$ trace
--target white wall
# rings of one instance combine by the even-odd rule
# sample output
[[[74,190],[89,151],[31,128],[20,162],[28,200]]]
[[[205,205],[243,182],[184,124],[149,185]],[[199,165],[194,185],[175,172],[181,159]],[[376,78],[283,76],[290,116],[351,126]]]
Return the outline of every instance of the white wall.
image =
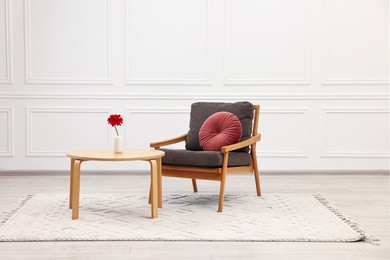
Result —
[[[229,101],[248,100],[262,106],[260,125],[263,138],[259,148],[260,170],[389,170],[389,0],[117,0],[0,0],[0,170],[19,170],[68,169],[69,163],[64,154],[68,149],[110,147],[115,132],[105,122],[110,112],[124,115],[125,125],[119,129],[130,148],[147,148],[149,143],[185,133],[188,129],[190,103],[198,101]],[[92,169],[147,169],[148,165],[141,163],[88,163],[85,167]]]

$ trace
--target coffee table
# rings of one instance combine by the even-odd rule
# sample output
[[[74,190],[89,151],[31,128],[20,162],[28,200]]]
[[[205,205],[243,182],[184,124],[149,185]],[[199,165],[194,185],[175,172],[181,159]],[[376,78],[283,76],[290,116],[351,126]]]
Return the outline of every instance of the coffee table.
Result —
[[[79,219],[80,184],[80,169],[81,163],[88,161],[133,161],[137,160],[148,161],[151,167],[151,187],[149,197],[149,202],[151,205],[151,218],[158,218],[158,207],[162,208],[162,204],[161,159],[165,154],[164,151],[143,149],[126,149],[120,154],[116,154],[112,149],[91,149],[87,150],[77,150],[68,152],[66,155],[71,158],[70,177],[70,195],[69,206],[72,211],[72,220]]]

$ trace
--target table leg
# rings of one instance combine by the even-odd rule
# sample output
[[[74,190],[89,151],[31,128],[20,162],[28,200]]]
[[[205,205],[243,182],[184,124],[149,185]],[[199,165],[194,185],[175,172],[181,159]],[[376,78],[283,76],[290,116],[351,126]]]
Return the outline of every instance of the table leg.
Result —
[[[71,158],[70,169],[70,185],[69,202],[69,208],[72,209],[73,190],[73,183],[74,167],[74,163],[75,159]]]
[[[151,187],[152,185],[151,194],[151,208],[152,218],[157,218],[158,216],[158,184],[157,161],[153,159],[154,160],[150,160],[151,168]]]
[[[157,161],[157,165],[158,183],[158,207],[161,208],[162,208],[162,162],[161,158],[157,158],[156,161]],[[152,184],[151,182],[150,187],[149,198],[148,203],[151,204],[152,194]]]
[[[149,196],[148,203],[151,204],[152,196],[152,182],[150,183]]]
[[[73,170],[73,177],[72,204],[72,219],[74,220],[79,218],[79,210],[80,190],[80,168],[82,161],[78,160],[75,160]]]
[[[161,208],[162,208],[162,158],[158,158],[157,161],[158,180],[158,207]]]

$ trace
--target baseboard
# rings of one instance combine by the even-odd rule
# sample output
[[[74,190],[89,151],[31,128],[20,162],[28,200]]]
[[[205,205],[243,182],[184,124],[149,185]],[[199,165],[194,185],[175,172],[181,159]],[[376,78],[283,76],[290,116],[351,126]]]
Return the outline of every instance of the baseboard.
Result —
[[[261,171],[260,169],[260,175],[320,175],[380,175],[390,175],[390,170],[287,170],[269,170]],[[47,175],[52,176],[65,175],[69,175],[69,170],[0,170],[0,176],[43,176]],[[116,170],[112,171],[92,170],[83,170],[81,174],[100,175],[148,175],[151,173],[148,171],[120,171]]]
[[[264,171],[260,172],[260,174],[267,175],[371,175],[390,175],[390,170],[280,170],[282,171],[274,170],[270,170],[268,171]]]

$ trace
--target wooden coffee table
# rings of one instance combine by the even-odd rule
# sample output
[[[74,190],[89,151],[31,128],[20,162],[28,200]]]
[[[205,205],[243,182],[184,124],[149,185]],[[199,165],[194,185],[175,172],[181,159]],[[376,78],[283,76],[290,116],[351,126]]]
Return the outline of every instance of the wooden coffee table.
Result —
[[[162,207],[161,159],[165,154],[163,151],[142,149],[130,150],[126,149],[122,154],[115,154],[113,150],[107,149],[92,149],[90,150],[77,150],[68,152],[66,156],[71,158],[70,177],[70,197],[69,206],[72,211],[72,220],[79,219],[80,184],[80,167],[82,162],[89,161],[130,161],[139,160],[148,161],[151,166],[151,187],[149,197],[149,201],[151,205],[151,218],[158,218],[158,207]]]

